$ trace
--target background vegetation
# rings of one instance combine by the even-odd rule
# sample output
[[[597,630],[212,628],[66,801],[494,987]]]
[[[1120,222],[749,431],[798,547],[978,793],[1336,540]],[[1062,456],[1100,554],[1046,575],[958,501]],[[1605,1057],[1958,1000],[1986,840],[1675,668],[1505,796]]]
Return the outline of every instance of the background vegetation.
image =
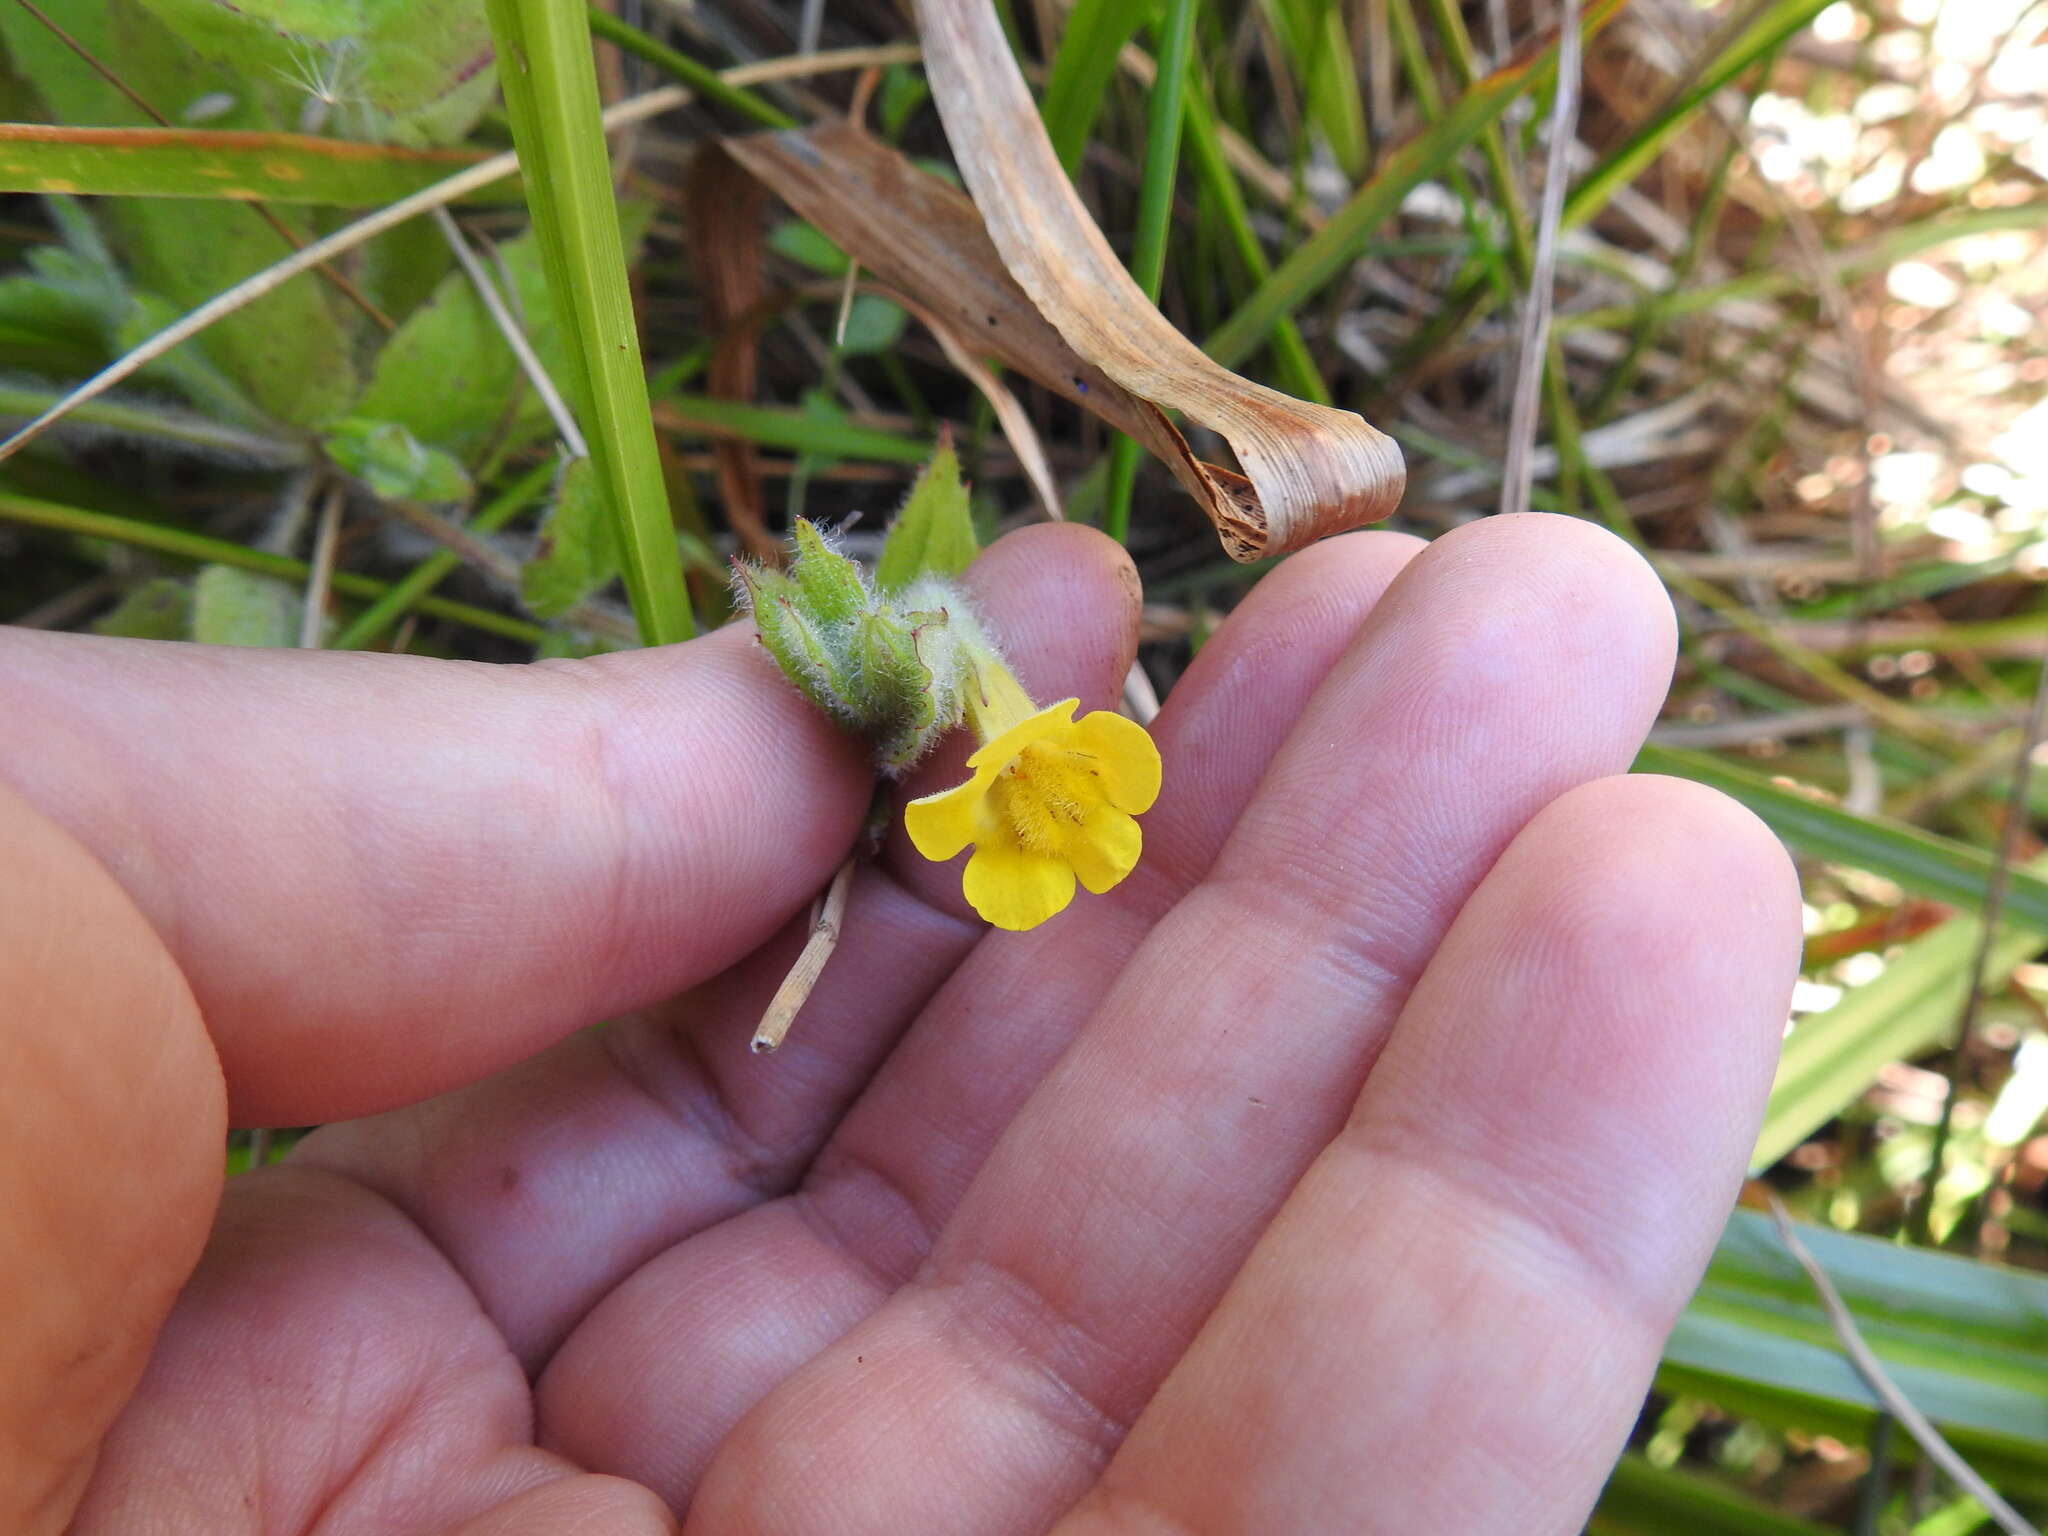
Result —
[[[1535,239],[1560,37],[1545,0],[1011,0],[1003,16],[1063,157],[1103,227],[1185,332],[1277,388],[1359,410],[1404,445],[1411,485],[1393,524],[1429,535],[1497,507],[1525,306],[1553,287],[1557,315],[1541,359],[1534,504],[1605,522],[1649,552],[1684,620],[1684,661],[1644,765],[1714,783],[1763,812],[1803,858],[1809,959],[1751,1190],[1782,1195],[1892,1379],[2022,1511],[2048,1512],[2048,965],[2048,864],[2036,834],[2048,611],[2048,4],[1994,0],[1593,0],[1553,262]],[[606,102],[684,84],[695,100],[619,128],[600,153],[581,13],[535,0],[4,0],[0,117],[0,153],[0,413],[21,424],[177,318],[302,246],[520,143],[524,187],[488,165],[446,213],[422,211],[198,330],[0,461],[0,621],[222,643],[380,648],[515,661],[677,638],[726,618],[725,557],[772,542],[799,511],[873,538],[942,429],[958,439],[985,532],[1044,514],[1023,472],[1040,450],[1068,511],[1125,535],[1147,580],[1143,671],[1161,693],[1258,570],[1231,564],[1181,490],[1088,416],[1013,375],[1018,421],[1004,422],[937,339],[891,298],[851,287],[840,249],[767,197],[692,180],[692,153],[713,136],[849,114],[926,166],[951,174],[905,16],[878,0],[625,0],[590,17]],[[1984,1506],[1935,1469],[1845,1360],[1837,1330],[1765,1216],[1738,1212],[1593,1525],[1599,1532],[1967,1532],[1990,1527]],[[492,33],[527,63],[501,97]]]

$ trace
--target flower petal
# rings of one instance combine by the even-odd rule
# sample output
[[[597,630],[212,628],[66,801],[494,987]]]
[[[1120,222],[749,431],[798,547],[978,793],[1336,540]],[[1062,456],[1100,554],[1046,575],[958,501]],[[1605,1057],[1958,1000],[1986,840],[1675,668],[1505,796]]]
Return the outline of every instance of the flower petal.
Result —
[[[948,790],[911,800],[904,809],[904,826],[918,852],[930,861],[941,862],[952,858],[978,837],[982,809],[995,775],[977,771],[969,780]]]
[[[1072,717],[1079,700],[1070,698],[1048,706],[1001,733],[974,752],[967,761],[970,768],[996,771],[1013,759],[1027,746],[1041,739],[1070,732],[1073,728]]]
[[[1075,887],[1074,871],[1063,861],[1028,851],[1008,837],[981,843],[967,864],[963,878],[963,892],[980,916],[996,927],[1016,931],[1031,929],[1061,911],[1071,902]]]
[[[1142,831],[1132,817],[1106,803],[1093,808],[1068,842],[1068,859],[1086,890],[1099,895],[1116,886],[1137,865],[1142,849]]]
[[[1095,711],[1077,721],[1069,741],[1072,750],[1091,756],[1107,801],[1118,810],[1136,815],[1150,809],[1158,795],[1161,781],[1161,760],[1157,747],[1142,726],[1113,712]]]

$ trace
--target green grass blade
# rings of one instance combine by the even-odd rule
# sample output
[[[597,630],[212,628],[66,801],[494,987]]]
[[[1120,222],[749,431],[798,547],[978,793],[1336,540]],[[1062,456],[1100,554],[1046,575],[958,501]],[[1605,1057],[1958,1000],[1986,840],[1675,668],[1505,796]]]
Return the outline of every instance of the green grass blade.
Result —
[[[1255,231],[1243,191],[1226,158],[1207,89],[1199,83],[1186,96],[1184,111],[1185,145],[1194,173],[1222,212],[1225,236],[1255,282],[1262,282],[1272,274],[1272,265]],[[1319,404],[1330,405],[1333,399],[1292,316],[1283,316],[1275,323],[1270,340],[1278,383],[1291,393]]]
[[[221,564],[302,583],[308,578],[308,563],[177,528],[0,491],[0,519],[82,536],[105,539],[201,563]],[[470,628],[530,644],[538,644],[547,633],[535,624],[467,604],[425,596],[414,605],[422,612],[463,624]],[[374,600],[387,595],[389,584],[352,573],[335,572],[330,580],[335,590],[353,598]]]
[[[1634,179],[1713,94],[1780,47],[1824,9],[1830,0],[1776,0],[1712,58],[1706,61],[1679,90],[1582,179],[1568,196],[1562,218],[1564,228],[1576,227],[1599,213],[1618,190]]]
[[[1241,361],[1268,336],[1277,320],[1291,313],[1351,262],[1415,187],[1439,173],[1450,160],[1500,118],[1512,102],[1555,76],[1558,40],[1553,36],[1543,45],[1476,83],[1448,107],[1442,119],[1395,150],[1380,168],[1317,232],[1304,241],[1205,343],[1205,349],[1227,368]],[[1581,28],[1589,33],[1608,22],[1620,9],[1624,0],[1593,0],[1585,9]]]
[[[1155,9],[1155,0],[1078,0],[1068,15],[1040,103],[1041,117],[1058,158],[1070,177],[1077,173],[1119,54]]]
[[[704,396],[672,395],[662,402],[665,420],[687,431],[693,429],[711,436],[731,436],[764,445],[831,458],[859,459],[921,465],[933,452],[930,441],[825,418],[797,409],[749,404]]]
[[[1169,0],[1159,33],[1158,72],[1148,103],[1148,130],[1130,272],[1147,297],[1157,302],[1161,290],[1187,96],[1187,82],[1197,8],[1196,0]],[[1119,437],[1112,446],[1103,522],[1104,531],[1121,543],[1127,538],[1131,501],[1141,449],[1133,439]]]
[[[486,157],[480,153],[452,150],[423,150],[290,134],[155,128],[70,127],[0,123],[0,192],[223,199],[370,208],[399,200]],[[464,201],[503,201],[516,194],[517,179],[509,178],[470,194]]]
[[[1866,242],[1830,255],[1828,266],[1834,277],[1845,279],[1880,270],[1951,242],[2007,231],[2031,231],[2048,227],[2048,197],[2011,206],[1940,215],[1889,230]],[[1803,264],[1766,266],[1720,283],[1663,294],[1640,305],[1603,307],[1558,316],[1556,328],[1561,331],[1585,328],[1621,328],[1640,323],[1646,314],[1654,319],[1676,318],[1710,310],[1732,300],[1766,298],[1789,292],[1811,293],[1813,278]]]
[[[1769,1167],[1860,1097],[1888,1064],[1916,1056],[1953,1037],[1968,990],[1982,923],[1958,916],[1903,945],[1880,976],[1847,993],[1836,1005],[1801,1021],[1786,1041],[1751,1164],[1756,1169]],[[1993,948],[1986,968],[1993,976],[2008,971],[2037,951],[2045,940],[2041,931],[2021,930],[2002,935]],[[2048,864],[2031,866],[2039,874]]]
[[[574,344],[568,389],[619,529],[625,583],[643,638],[650,645],[687,639],[695,632],[653,431],[599,107],[585,9],[548,0],[487,0],[504,92],[557,313]]]
[[[2048,1476],[2048,1397],[2039,1388],[2048,1377],[2048,1277],[1803,1225],[1799,1234],[1840,1291],[1861,1332],[1897,1386],[1996,1482],[2016,1468],[2037,1488]],[[1797,1412],[1836,1410],[1816,1428],[1847,1427],[1872,1418],[1877,1402],[1842,1351],[1807,1277],[1784,1248],[1767,1216],[1738,1210],[1724,1232],[1699,1291],[1666,1344],[1664,1381],[1749,1411],[1774,1396]]]
[[[1906,825],[1854,814],[1817,801],[1755,773],[1728,764],[1706,753],[1650,744],[1637,756],[1636,770],[1682,776],[1718,789],[1750,808],[1791,845],[1813,856],[1886,876],[1908,889],[1971,911],[1980,911],[1995,859],[1989,852]],[[2003,912],[2016,925],[2048,932],[2048,881],[2024,868],[2013,869]]]
[[[1588,1536],[1670,1536],[1677,1531],[1689,1536],[1836,1536],[1836,1529],[1789,1517],[1696,1475],[1656,1467],[1639,1455],[1628,1454],[1618,1463],[1586,1528]]]

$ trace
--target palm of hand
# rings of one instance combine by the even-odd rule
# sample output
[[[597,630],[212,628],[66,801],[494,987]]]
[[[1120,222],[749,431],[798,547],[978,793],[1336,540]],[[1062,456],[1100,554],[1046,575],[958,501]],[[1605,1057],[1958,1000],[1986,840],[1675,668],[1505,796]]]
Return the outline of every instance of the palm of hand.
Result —
[[[894,851],[857,882],[845,939],[789,1046],[764,1063],[745,1042],[797,945],[795,924],[733,964],[829,874],[863,799],[860,771],[730,635],[688,652],[488,686],[558,689],[556,720],[600,708],[589,736],[543,742],[527,777],[458,787],[469,814],[533,811],[532,824],[468,826],[433,751],[337,880],[380,888],[365,919],[333,916],[320,1001],[276,1021],[307,969],[288,911],[271,929],[276,962],[221,956],[166,874],[124,879],[192,980],[246,1119],[320,1118],[471,1082],[436,1099],[316,1132],[282,1169],[239,1181],[84,1494],[78,1531],[622,1531],[760,1532],[1574,1531],[1725,1212],[1757,1112],[1796,955],[1795,889],[1769,836],[1726,802],[1674,782],[1621,778],[1669,676],[1669,612],[1633,556],[1582,526],[1540,517],[1475,526],[1430,548],[1380,533],[1325,544],[1269,577],[1204,650],[1157,723],[1167,779],[1136,875],[1030,934],[990,936],[964,914],[954,872]],[[1105,703],[1129,658],[1128,580],[1102,540],[1048,529],[1001,545],[977,573],[1028,684]],[[530,710],[458,703],[472,676],[393,733],[443,710],[480,761]],[[724,968],[689,994],[484,1077],[578,1022]],[[97,847],[82,802],[44,793],[46,808]],[[514,833],[520,866],[478,855]],[[424,869],[402,882],[363,849]]]

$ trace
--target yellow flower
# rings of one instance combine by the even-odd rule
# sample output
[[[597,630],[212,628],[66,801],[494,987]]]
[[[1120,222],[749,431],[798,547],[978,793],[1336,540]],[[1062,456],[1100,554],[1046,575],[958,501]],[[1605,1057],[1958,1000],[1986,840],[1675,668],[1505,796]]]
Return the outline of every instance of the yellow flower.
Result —
[[[1006,669],[982,659],[967,690],[966,713],[983,744],[967,761],[973,777],[955,788],[912,801],[905,810],[905,826],[919,853],[935,861],[949,860],[970,844],[976,848],[963,873],[963,891],[978,913],[997,928],[1030,929],[1062,911],[1072,900],[1076,879],[1092,893],[1103,893],[1118,884],[1137,863],[1143,842],[1134,816],[1151,808],[1160,789],[1160,754],[1144,728],[1114,713],[1099,711],[1074,720],[1078,700],[1069,698],[1040,710]]]

